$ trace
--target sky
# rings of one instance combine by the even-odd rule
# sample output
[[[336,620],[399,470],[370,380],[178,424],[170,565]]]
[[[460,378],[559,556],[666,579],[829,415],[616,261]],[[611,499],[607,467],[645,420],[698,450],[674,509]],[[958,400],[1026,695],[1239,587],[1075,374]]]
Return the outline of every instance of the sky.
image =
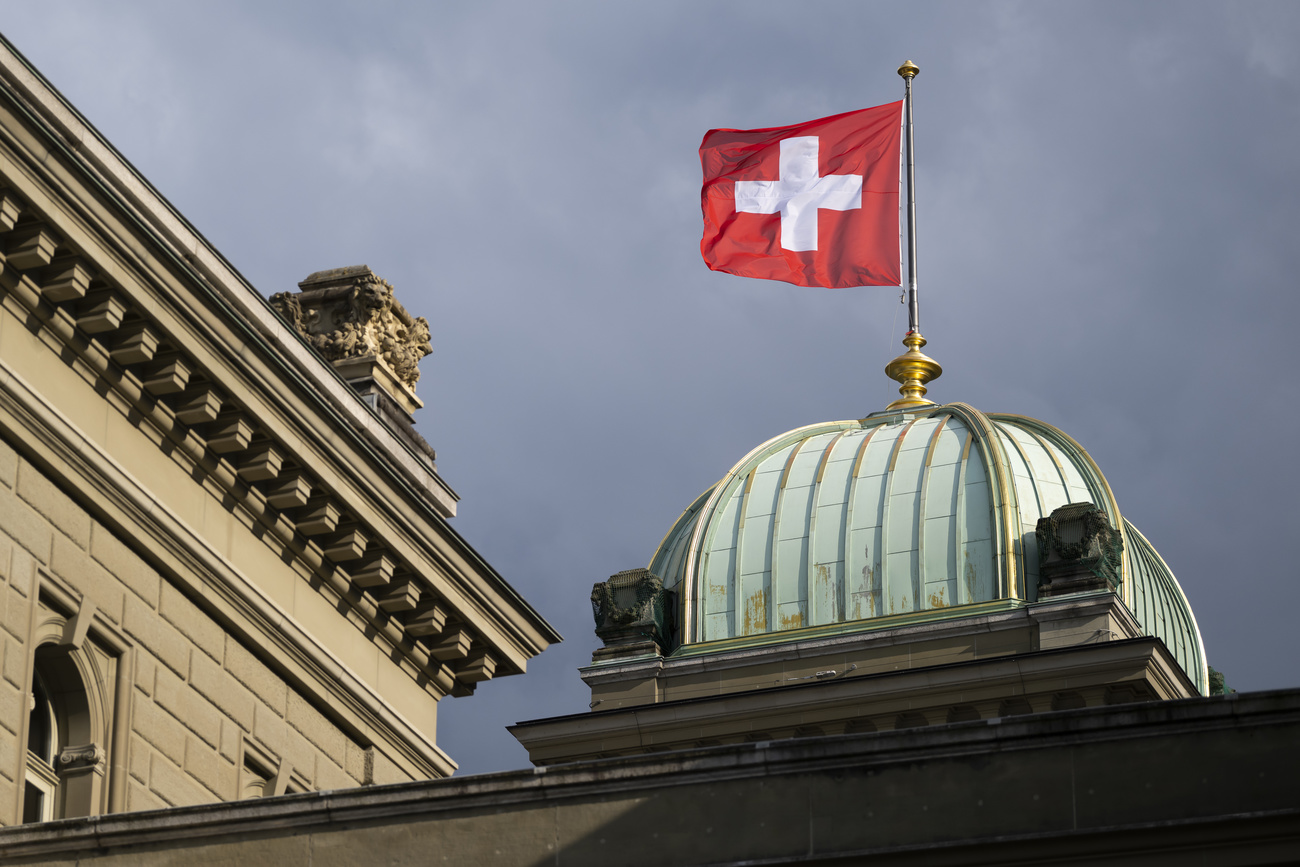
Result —
[[[1074,436],[1104,470],[1122,511],[1161,552],[1190,598],[1212,664],[1240,691],[1300,686],[1300,559],[1288,544],[1298,531],[1300,319],[1300,3],[660,2],[83,2],[0,2],[0,30],[264,295],[287,290],[316,270],[364,263],[392,283],[407,309],[430,320],[434,353],[423,362],[417,427],[437,450],[440,474],[462,497],[453,526],[567,638],[529,663],[528,674],[481,683],[475,696],[441,703],[437,739],[466,774],[527,767],[527,756],[503,727],[516,721],[586,711],[590,698],[577,673],[597,646],[588,596],[593,582],[645,564],[680,512],[756,444],[797,425],[865,416],[897,395],[882,367],[901,350],[907,319],[896,288],[809,289],[709,272],[700,259],[699,142],[708,128],[779,126],[901,99],[900,63],[914,61],[919,286],[926,352],[945,366],[929,397],[1041,418]]]

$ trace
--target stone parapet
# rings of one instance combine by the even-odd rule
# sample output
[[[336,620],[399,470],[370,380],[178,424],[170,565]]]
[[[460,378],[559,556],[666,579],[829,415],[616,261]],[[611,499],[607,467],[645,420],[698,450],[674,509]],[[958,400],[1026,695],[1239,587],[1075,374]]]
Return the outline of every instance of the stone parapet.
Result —
[[[1293,780],[1300,771],[1300,690],[1082,709],[906,730],[747,743],[485,775],[274,798],[0,830],[0,863],[56,865],[169,864],[182,860],[191,867],[234,863],[279,865],[371,863],[378,852],[391,863],[423,863],[439,857],[458,864],[540,865],[787,864],[1084,864],[1115,863],[1233,865],[1274,864],[1292,861],[1300,835]]]
[[[1159,639],[1139,638],[1019,654],[872,671],[851,663],[797,677],[785,677],[774,667],[750,673],[748,687],[721,694],[701,689],[691,698],[665,698],[636,692],[636,700],[619,703],[619,699],[657,679],[647,678],[610,686],[608,703],[597,699],[592,712],[520,723],[510,729],[537,765],[749,741],[926,727],[961,721],[991,720],[1046,711],[1142,701],[1186,698],[1195,691]]]

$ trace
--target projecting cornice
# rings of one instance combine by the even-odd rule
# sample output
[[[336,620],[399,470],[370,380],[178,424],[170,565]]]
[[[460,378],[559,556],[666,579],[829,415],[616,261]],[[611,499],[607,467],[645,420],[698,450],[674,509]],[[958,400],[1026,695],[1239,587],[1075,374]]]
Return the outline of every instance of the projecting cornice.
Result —
[[[446,522],[457,500],[429,460],[391,430],[264,300],[6,41],[0,48],[0,282],[5,308],[53,351],[50,360],[68,366],[116,408],[157,450],[156,459],[173,461],[232,513],[251,535],[240,544],[264,544],[299,573],[303,588],[278,591],[293,598],[314,591],[434,696],[471,691],[478,680],[523,671],[526,660],[560,637]],[[60,406],[58,396],[46,395],[52,409],[75,421],[76,407]],[[99,442],[107,458],[115,458],[112,443]]]

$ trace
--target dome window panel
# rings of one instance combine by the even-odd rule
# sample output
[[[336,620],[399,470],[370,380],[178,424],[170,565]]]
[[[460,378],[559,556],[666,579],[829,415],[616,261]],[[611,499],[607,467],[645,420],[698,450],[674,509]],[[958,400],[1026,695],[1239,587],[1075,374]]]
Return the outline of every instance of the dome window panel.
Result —
[[[889,498],[888,511],[885,516],[887,553],[892,554],[916,550],[917,546],[919,503],[913,494],[896,494]]]
[[[989,491],[987,483],[982,481],[975,484],[967,484],[964,489],[963,518],[964,535],[968,541],[992,539],[992,529],[991,510],[989,506]]]
[[[935,442],[930,459],[931,466],[941,466],[960,463],[963,445],[967,435],[967,431],[956,422],[949,420],[944,426]]]
[[[966,484],[986,483],[987,475],[979,449],[975,448],[973,440],[968,442],[963,460],[966,476]]]
[[[776,614],[775,631],[784,631],[801,628],[806,625],[806,604],[803,599],[790,602],[778,603],[776,607]]]
[[[835,561],[827,563],[815,563],[810,578],[810,625],[822,625],[841,622],[845,619],[844,614],[844,604],[845,590],[842,561]]]
[[[833,459],[827,462],[824,466],[821,479],[818,484],[818,503],[820,507],[840,505],[848,501],[850,490],[850,475],[853,465],[851,455],[846,455],[843,459],[837,460]]]
[[[771,592],[771,571],[763,571],[750,573],[740,576],[737,591],[738,610],[741,615],[739,635],[753,635],[771,631],[768,617]]]
[[[1063,470],[1067,483],[1071,502],[1077,502],[1086,500],[1096,502],[1085,479],[1071,463],[1064,463]]]
[[[889,464],[893,453],[894,439],[885,432],[880,432],[866,443],[858,473],[858,477],[868,477],[883,476],[889,469]]]
[[[732,637],[731,618],[733,611],[709,613],[705,618],[705,633],[702,640],[710,641],[723,639]]]
[[[849,503],[851,511],[851,529],[861,529],[879,527],[883,516],[887,477],[882,474],[857,478]]]
[[[958,583],[959,598],[964,602],[972,603],[989,601],[996,598],[996,582],[994,576],[993,549],[991,540],[968,541],[964,547],[961,558],[961,571]]]
[[[831,437],[822,437],[823,442],[810,441],[805,448],[799,449],[790,467],[785,480],[786,489],[799,487],[804,488],[811,487],[815,479],[816,471],[823,453],[822,448],[830,443]]]
[[[953,515],[930,519],[925,522],[922,547],[925,589],[923,594],[924,608],[942,608],[956,604],[956,521]]]
[[[745,504],[746,497],[737,492],[735,496],[728,498],[714,522],[713,530],[711,534],[709,548],[713,550],[719,550],[736,547],[736,536],[739,529],[742,510]]]
[[[892,483],[892,491],[898,496],[919,492],[921,488],[925,452],[919,449],[900,449],[896,456],[893,467],[889,472]]]
[[[732,610],[734,606],[732,589],[736,552],[735,547],[723,550],[711,552],[707,562],[708,569],[706,573],[709,577],[705,584],[704,611],[708,614]]]
[[[1018,444],[1028,464],[1032,475],[1036,482],[1061,484],[1060,472],[1057,463],[1041,441],[1027,431],[1017,428],[1011,428],[1008,432],[1013,440]]]
[[[778,539],[783,540],[807,537],[810,527],[813,487],[809,486],[787,487],[781,494],[779,508],[776,517],[779,528]]]
[[[781,466],[770,469],[762,469],[754,475],[752,485],[745,494],[744,512],[746,520],[766,519],[775,514],[779,490],[778,486],[781,476]]]
[[[922,418],[913,422],[908,431],[901,439],[901,450],[905,451],[928,448],[932,436],[941,423],[941,419],[933,418]]]
[[[817,508],[813,534],[813,559],[815,564],[827,564],[842,563],[845,557],[846,513],[842,502]]]
[[[777,607],[778,620],[777,627],[782,630],[801,627],[807,624],[806,602],[808,597],[807,553],[808,540],[805,535],[795,538],[781,540],[777,545],[777,558],[772,571],[773,601]]]
[[[1032,518],[1035,526],[1038,518],[1048,516],[1055,510],[1070,503],[1069,495],[1062,484],[1055,482],[1041,482],[1037,483],[1038,498],[1043,514]]]
[[[849,604],[849,620],[859,620],[877,617],[880,612],[880,593],[878,589],[871,591],[850,593]]]
[[[877,616],[880,611],[880,596],[882,573],[880,558],[880,527],[852,531],[848,548],[849,554],[846,564],[846,578],[849,602],[847,619],[854,620]]]
[[[918,594],[917,581],[917,553],[914,549],[897,553],[886,554],[883,580],[886,609],[881,613],[889,615],[902,614],[915,610],[915,601]]]
[[[738,573],[743,575],[770,571],[772,563],[772,540],[769,526],[751,520],[741,529],[738,550]]]
[[[956,510],[960,466],[956,463],[929,467],[925,489],[925,513],[927,518],[951,515],[955,514]]]

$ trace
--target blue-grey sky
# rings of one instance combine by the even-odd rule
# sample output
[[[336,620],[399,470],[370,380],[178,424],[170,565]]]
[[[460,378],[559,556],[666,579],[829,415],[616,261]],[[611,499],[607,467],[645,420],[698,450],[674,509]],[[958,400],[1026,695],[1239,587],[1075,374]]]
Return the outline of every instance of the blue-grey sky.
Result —
[[[1300,685],[1300,560],[1290,547],[1300,516],[1296,323],[1300,316],[1300,5],[1289,3],[470,2],[42,2],[3,2],[2,31],[264,295],[289,289],[314,270],[364,263],[392,282],[408,309],[432,323],[434,354],[422,364],[420,429],[438,451],[440,472],[463,497],[454,526],[567,637],[518,676],[482,684],[476,696],[441,704],[438,741],[469,773],[526,766],[526,756],[503,727],[517,720],[585,711],[589,698],[576,672],[595,647],[588,596],[593,581],[646,562],[680,511],[754,445],[795,425],[865,415],[894,396],[882,366],[900,351],[906,316],[896,289],[814,290],[711,273],[701,264],[698,143],[707,128],[778,126],[900,99],[899,63],[916,61],[916,158],[923,331],[945,371],[930,396],[1039,418],[1070,432],[1103,467],[1123,512],[1148,536],[1178,576],[1196,613],[1211,661],[1241,691]]]

